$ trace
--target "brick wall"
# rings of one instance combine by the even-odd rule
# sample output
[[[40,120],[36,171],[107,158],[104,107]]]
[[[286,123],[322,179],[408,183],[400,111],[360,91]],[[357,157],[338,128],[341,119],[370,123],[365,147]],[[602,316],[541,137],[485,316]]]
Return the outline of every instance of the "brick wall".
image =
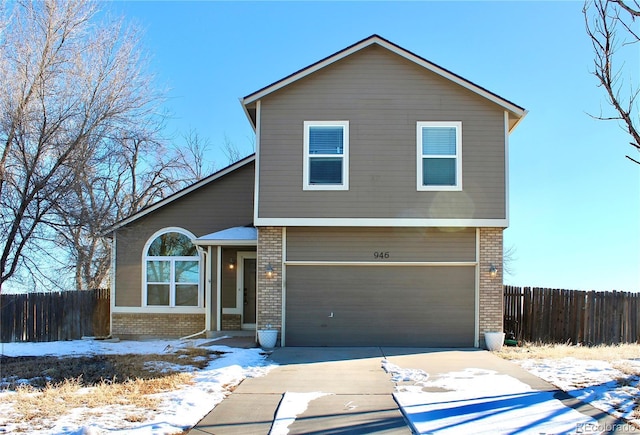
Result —
[[[503,228],[480,228],[480,234],[479,265],[480,272],[479,293],[479,320],[480,346],[484,347],[484,332],[503,332]],[[497,269],[497,273],[495,277],[491,277],[489,270],[492,263]]]
[[[221,321],[221,330],[229,330],[236,331],[242,329],[241,324],[241,315],[237,314],[222,314]]]
[[[282,227],[258,227],[258,234],[257,261],[257,329],[264,329],[268,323],[271,328],[281,330],[282,322]],[[266,268],[269,263],[274,270],[272,278],[266,277]]]
[[[196,333],[205,329],[205,314],[162,314],[140,313],[112,313],[112,336],[124,338],[132,337],[161,337],[174,338],[187,336]]]

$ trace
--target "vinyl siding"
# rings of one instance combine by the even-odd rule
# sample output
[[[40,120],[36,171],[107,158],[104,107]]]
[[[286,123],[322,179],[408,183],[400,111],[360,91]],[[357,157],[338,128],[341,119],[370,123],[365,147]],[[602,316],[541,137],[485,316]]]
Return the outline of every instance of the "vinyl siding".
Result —
[[[261,102],[260,125],[259,218],[455,218],[502,219],[506,217],[505,209],[504,112],[497,105],[378,46],[371,46],[265,97]],[[303,139],[303,121],[349,120],[350,146],[349,191],[302,191]],[[462,121],[463,192],[418,192],[416,188],[416,125],[417,121]]]
[[[471,228],[321,228],[301,228],[289,227],[287,231],[287,243],[286,252],[288,261],[379,261],[374,257],[374,252],[389,252],[389,258],[381,261],[396,262],[474,262],[476,254],[475,241],[475,230]]]
[[[251,225],[253,218],[254,181],[254,164],[250,163],[212,182],[117,230],[116,235],[116,285],[115,306],[120,307],[140,307],[142,300],[142,266],[144,244],[156,231],[169,227],[178,227],[188,230],[197,237],[235,226]]]

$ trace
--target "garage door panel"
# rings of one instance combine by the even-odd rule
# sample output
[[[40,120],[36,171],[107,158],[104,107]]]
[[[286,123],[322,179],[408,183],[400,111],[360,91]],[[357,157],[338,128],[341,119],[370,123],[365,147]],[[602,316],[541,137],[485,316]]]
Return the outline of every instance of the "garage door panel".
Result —
[[[474,289],[475,267],[422,267],[388,266],[373,267],[343,266],[291,266],[287,268],[286,321],[286,345],[339,345],[472,346],[474,341]]]

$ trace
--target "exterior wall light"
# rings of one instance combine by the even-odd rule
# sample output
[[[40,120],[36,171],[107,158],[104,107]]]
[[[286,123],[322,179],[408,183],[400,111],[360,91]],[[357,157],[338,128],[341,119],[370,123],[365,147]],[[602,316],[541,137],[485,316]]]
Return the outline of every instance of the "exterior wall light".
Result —
[[[273,266],[269,263],[268,263],[265,268],[266,276],[268,278],[272,278],[274,273],[274,271]]]
[[[497,276],[497,272],[498,272],[496,267],[492,264],[490,264],[489,271],[489,273],[491,278],[495,278]]]
[[[229,266],[228,266],[230,270],[234,270],[235,268],[235,260],[234,258],[230,258],[229,261]]]

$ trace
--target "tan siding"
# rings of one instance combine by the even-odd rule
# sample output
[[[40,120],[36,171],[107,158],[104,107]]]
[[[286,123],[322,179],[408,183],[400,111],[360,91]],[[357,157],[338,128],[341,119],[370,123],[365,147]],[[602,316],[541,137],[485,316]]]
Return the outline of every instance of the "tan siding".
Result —
[[[504,119],[503,110],[479,96],[379,47],[372,46],[266,97],[261,104],[259,217],[316,218],[394,218],[413,217],[436,218],[505,218],[504,144]],[[304,120],[348,120],[350,124],[350,191],[302,191],[303,125]],[[463,192],[416,192],[416,121],[463,121]]]
[[[287,271],[286,312],[286,346],[293,346],[379,345],[396,346],[455,346],[469,347],[474,345],[474,291],[475,267],[428,267],[288,266]]]
[[[142,270],[141,266],[144,246],[148,239],[157,231],[167,227],[179,227],[190,231],[197,237],[231,227],[251,224],[253,220],[254,164],[249,164],[157,210],[122,228],[117,230],[116,257],[116,306],[136,307],[141,305],[142,289]]]
[[[405,228],[299,228],[289,227],[287,231],[287,261],[377,261],[374,252],[389,252],[389,258],[382,261],[447,261],[452,262],[475,261],[475,229]]]

